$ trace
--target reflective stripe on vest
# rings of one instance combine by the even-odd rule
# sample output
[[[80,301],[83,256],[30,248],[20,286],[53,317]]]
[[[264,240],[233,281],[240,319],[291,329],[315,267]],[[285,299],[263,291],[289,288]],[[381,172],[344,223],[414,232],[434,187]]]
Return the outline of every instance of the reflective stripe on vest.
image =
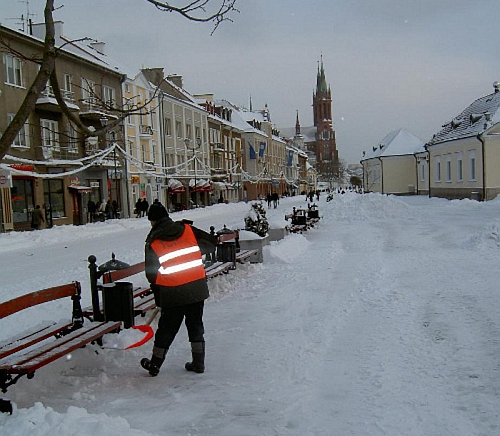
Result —
[[[160,264],[156,279],[156,284],[163,286],[180,286],[205,277],[205,271],[203,265],[201,252],[193,232],[190,226],[186,224],[183,233],[179,239],[172,241],[154,240],[151,246],[156,255],[158,256]]]

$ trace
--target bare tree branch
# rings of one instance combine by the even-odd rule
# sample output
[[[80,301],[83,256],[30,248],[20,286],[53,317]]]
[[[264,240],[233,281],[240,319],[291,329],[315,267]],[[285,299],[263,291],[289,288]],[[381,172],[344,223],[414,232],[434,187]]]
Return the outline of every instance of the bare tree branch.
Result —
[[[38,73],[35,79],[28,90],[25,98],[19,109],[3,134],[0,139],[0,159],[3,158],[10,148],[16,137],[35,107],[37,99],[46,86],[47,82],[55,67],[56,52],[55,47],[55,33],[52,13],[53,9],[54,0],[47,0],[44,12],[44,16],[46,25],[46,31],[43,56]]]
[[[213,33],[223,21],[233,21],[228,15],[233,12],[240,12],[235,7],[237,0],[218,0],[220,3],[217,9],[212,12],[207,12],[207,6],[215,2],[212,0],[194,0],[183,6],[175,6],[170,2],[155,0],[145,0],[145,1],[154,5],[158,10],[168,12],[174,12],[179,14],[189,20],[197,22],[213,22],[214,24]]]
[[[5,41],[0,42],[9,51],[22,59],[31,61],[39,64],[40,68],[36,77],[27,91],[26,97],[14,117],[0,137],[0,160],[6,155],[15,139],[34,110],[37,100],[46,87],[49,80],[55,97],[62,111],[84,136],[94,136],[103,134],[117,126],[129,115],[141,113],[154,98],[156,94],[150,99],[142,104],[135,104],[131,107],[122,106],[121,108],[112,107],[95,94],[96,100],[100,101],[103,110],[119,116],[97,131],[91,131],[68,107],[62,95],[56,73],[56,59],[60,51],[69,41],[60,47],[55,47],[55,32],[53,16],[55,0],[46,0],[44,12],[45,28],[45,38],[42,53],[30,57],[13,50],[9,43]],[[231,21],[229,14],[233,12],[239,12],[235,7],[237,0],[191,0],[183,6],[176,6],[166,1],[150,0],[144,0],[156,6],[157,10],[177,13],[189,20],[197,22],[214,22],[214,27],[212,34],[223,21]],[[209,6],[216,4],[212,11],[208,12]],[[78,41],[86,40],[91,38],[85,38]]]

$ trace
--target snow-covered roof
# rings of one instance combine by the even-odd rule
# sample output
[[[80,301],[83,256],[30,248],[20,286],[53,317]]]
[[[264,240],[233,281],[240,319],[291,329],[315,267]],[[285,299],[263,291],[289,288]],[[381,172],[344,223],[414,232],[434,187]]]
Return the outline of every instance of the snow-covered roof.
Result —
[[[246,118],[242,109],[230,102],[226,100],[216,100],[215,103],[218,106],[222,106],[226,108],[230,108],[232,111],[231,122],[240,130],[246,133],[253,133],[263,135],[265,136],[265,132],[255,128],[247,122]]]
[[[307,154],[302,150],[294,145],[290,143],[287,143],[286,148],[294,152],[295,154],[300,155],[304,157],[307,157]]]
[[[96,65],[113,71],[119,74],[126,74],[127,68],[119,63],[115,60],[104,53],[105,44],[89,38],[76,39],[67,37],[63,33],[63,21],[54,21],[55,35],[55,43],[56,47],[63,47],[59,50],[70,53]],[[34,35],[30,35],[10,28],[9,29],[24,36],[43,43],[45,36],[45,23],[34,23],[31,27]]]
[[[316,140],[316,136],[317,128],[314,126],[310,126],[302,127],[301,125],[300,131],[301,135],[304,139],[305,144],[317,141]],[[296,136],[296,128],[294,127],[279,128],[282,137],[289,138],[291,139]]]
[[[460,114],[449,122],[443,125],[441,130],[433,136],[427,145],[434,145],[440,143],[478,135],[484,132],[500,121],[500,83],[494,82],[495,92],[486,96],[480,98],[476,100],[471,104]]]
[[[386,156],[384,157],[390,156],[411,155],[415,153],[425,151],[424,145],[424,141],[419,138],[402,127],[401,129],[391,132],[386,136],[366,154],[362,160],[373,159],[371,158]]]

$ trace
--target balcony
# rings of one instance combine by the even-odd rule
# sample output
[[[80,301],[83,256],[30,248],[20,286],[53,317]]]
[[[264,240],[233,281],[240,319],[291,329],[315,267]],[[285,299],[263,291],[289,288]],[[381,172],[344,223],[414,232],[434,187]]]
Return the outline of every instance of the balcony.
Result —
[[[41,93],[39,97],[36,102],[36,109],[42,110],[61,113],[61,109],[54,95],[52,87],[49,84]],[[61,90],[61,94],[69,109],[73,111],[79,111],[80,107],[74,103],[74,93],[70,91],[65,90]]]
[[[149,136],[153,135],[153,130],[151,126],[147,125],[139,125],[139,131],[140,135]]]

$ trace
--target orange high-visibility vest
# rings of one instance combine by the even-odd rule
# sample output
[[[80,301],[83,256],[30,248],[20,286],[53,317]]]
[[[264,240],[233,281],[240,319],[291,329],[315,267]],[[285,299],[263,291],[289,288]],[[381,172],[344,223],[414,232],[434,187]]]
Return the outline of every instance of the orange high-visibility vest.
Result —
[[[152,242],[151,247],[159,259],[160,267],[157,273],[156,284],[167,287],[180,286],[206,277],[200,249],[197,243],[196,238],[190,226],[185,224],[183,233],[181,237],[172,241],[168,241],[156,239]]]

